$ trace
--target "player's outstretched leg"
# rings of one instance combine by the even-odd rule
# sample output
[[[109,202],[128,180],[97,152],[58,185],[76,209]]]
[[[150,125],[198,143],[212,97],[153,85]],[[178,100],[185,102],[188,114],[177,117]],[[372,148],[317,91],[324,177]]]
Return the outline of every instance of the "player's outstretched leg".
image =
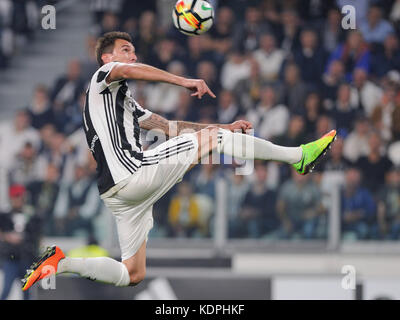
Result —
[[[217,135],[217,151],[238,158],[249,160],[255,159],[262,160],[270,160],[284,162],[290,164],[295,168],[297,172],[304,175],[312,171],[318,161],[326,152],[336,138],[336,130],[333,130],[326,134],[318,140],[296,147],[287,147],[276,145],[268,141],[249,135],[231,132],[220,128]]]
[[[22,289],[24,291],[28,290],[33,285],[40,280],[48,277],[52,275],[66,272],[79,274],[80,276],[90,280],[113,284],[116,286],[127,286],[131,284],[135,284],[141,281],[141,279],[136,278],[128,272],[128,268],[125,264],[108,257],[84,258],[72,258],[66,257],[60,248],[56,246],[48,247],[44,254],[37,263],[36,261],[27,272],[22,282],[23,282]]]

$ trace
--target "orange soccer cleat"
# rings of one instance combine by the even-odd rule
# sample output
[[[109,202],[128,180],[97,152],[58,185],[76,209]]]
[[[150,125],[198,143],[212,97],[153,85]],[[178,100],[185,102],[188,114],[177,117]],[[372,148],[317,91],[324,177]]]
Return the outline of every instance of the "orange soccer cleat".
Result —
[[[34,284],[38,281],[54,274],[56,274],[57,270],[58,262],[62,259],[66,257],[60,248],[56,246],[51,246],[53,247],[48,247],[43,255],[40,260],[32,264],[32,266],[28,269],[26,274],[22,281],[23,285],[22,286],[22,290],[25,291],[27,290]]]

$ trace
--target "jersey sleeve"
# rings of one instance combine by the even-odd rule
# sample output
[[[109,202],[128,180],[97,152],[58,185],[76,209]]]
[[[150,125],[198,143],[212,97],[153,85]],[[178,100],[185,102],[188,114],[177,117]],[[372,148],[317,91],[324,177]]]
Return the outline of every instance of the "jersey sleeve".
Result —
[[[114,67],[122,63],[118,62],[111,62],[104,65],[100,68],[98,70],[95,74],[93,79],[92,84],[94,80],[95,82],[99,92],[103,91],[104,90],[110,86],[115,83],[117,83],[121,80],[116,80],[110,83],[107,83],[106,80],[107,77]]]
[[[150,110],[146,109],[141,106],[136,102],[136,111],[135,111],[138,118],[139,123],[140,122],[147,119],[148,118],[152,115],[152,112]]]

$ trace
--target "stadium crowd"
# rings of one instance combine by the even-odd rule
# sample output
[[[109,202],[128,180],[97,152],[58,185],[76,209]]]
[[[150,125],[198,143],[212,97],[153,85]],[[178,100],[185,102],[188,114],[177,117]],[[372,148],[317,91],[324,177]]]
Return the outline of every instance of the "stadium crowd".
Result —
[[[16,112],[14,121],[0,124],[0,152],[2,172],[11,187],[21,186],[18,196],[25,197],[32,210],[43,222],[43,235],[58,236],[91,235],[96,232],[95,222],[103,208],[97,191],[95,165],[87,148],[82,126],[81,111],[85,102],[85,87],[97,67],[94,49],[96,38],[107,31],[119,30],[128,32],[132,37],[139,60],[179,75],[204,79],[218,98],[194,99],[183,89],[162,83],[131,82],[130,86],[135,98],[141,105],[170,119],[210,123],[229,123],[239,119],[247,119],[253,123],[255,135],[281,145],[296,146],[316,139],[334,127],[338,132],[338,138],[325,160],[320,163],[312,174],[302,176],[295,173],[290,166],[277,163],[255,161],[252,175],[234,175],[239,162],[226,160],[224,165],[203,164],[188,173],[183,181],[166,194],[154,207],[155,226],[151,232],[151,237],[213,237],[216,185],[219,178],[228,182],[228,222],[230,238],[326,239],[328,215],[332,191],[337,185],[340,189],[340,202],[342,234],[345,239],[399,239],[400,232],[400,0],[363,0],[351,1],[357,12],[357,30],[343,30],[341,7],[350,1],[265,0],[253,1],[210,1],[216,7],[214,26],[205,35],[189,37],[179,33],[172,25],[171,9],[175,1],[92,1],[93,27],[87,37],[88,57],[84,60],[71,59],[67,69],[50,89],[38,83],[31,101]],[[29,38],[30,29],[18,29],[20,24],[2,19],[0,23],[1,44],[7,32],[20,33]],[[148,147],[158,139],[143,132],[143,139]],[[0,45],[0,61],[13,54]],[[7,1],[0,2],[0,17],[5,17],[4,5]]]

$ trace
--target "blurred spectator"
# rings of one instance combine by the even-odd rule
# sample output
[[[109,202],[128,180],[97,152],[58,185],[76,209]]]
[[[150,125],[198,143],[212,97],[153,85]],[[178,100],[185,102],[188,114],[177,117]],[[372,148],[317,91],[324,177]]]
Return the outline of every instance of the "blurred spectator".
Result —
[[[247,113],[246,117],[253,125],[256,135],[264,139],[269,140],[283,134],[286,130],[289,119],[289,112],[286,106],[277,102],[276,94],[274,88],[270,86],[265,86],[261,91],[261,98],[255,109],[249,110]]]
[[[329,69],[331,63],[336,60],[340,60],[344,63],[346,77],[348,81],[352,80],[352,74],[355,68],[363,68],[368,74],[370,67],[370,52],[367,44],[363,38],[362,34],[357,30],[351,30],[348,34],[345,42],[339,45],[331,54],[327,65],[327,69]]]
[[[263,18],[268,24],[272,29],[274,33],[277,29],[280,23],[280,10],[281,8],[278,1],[272,0],[262,0],[260,4],[259,8],[262,12],[263,16]]]
[[[169,37],[165,37],[158,40],[154,46],[154,50],[149,54],[148,63],[155,67],[165,70],[167,70],[168,66],[175,60],[179,60],[176,43],[173,38]]]
[[[230,8],[225,6],[223,7],[219,7],[216,13],[216,17],[214,26],[209,30],[209,32],[213,40],[213,45],[215,50],[221,55],[226,55],[231,49],[233,45],[233,38],[235,18],[233,10]]]
[[[260,34],[260,48],[252,52],[252,56],[257,62],[260,69],[260,73],[261,77],[265,80],[272,81],[277,80],[279,75],[280,70],[285,57],[284,51],[276,47],[276,42],[274,34],[270,33]]]
[[[76,101],[70,105],[68,105],[65,109],[65,117],[63,127],[63,132],[67,135],[71,134],[72,133],[77,130],[82,128],[82,115],[86,101],[86,92],[82,91],[78,96]]]
[[[319,0],[313,1],[303,0],[299,0],[294,2],[298,5],[296,7],[303,21],[307,21],[311,24],[318,26],[323,19],[328,15],[328,10],[334,6],[334,0]]]
[[[31,143],[27,142],[15,157],[15,158],[9,169],[10,180],[12,184],[17,184],[26,185],[31,182],[39,178],[41,178],[40,173],[40,166],[37,157],[37,151]]]
[[[293,51],[293,59],[299,68],[301,77],[303,81],[307,83],[311,83],[316,85],[321,79],[325,66],[326,55],[322,47],[318,45],[318,41],[317,34],[313,29],[303,29],[300,34],[300,46]]]
[[[7,299],[15,279],[23,277],[30,264],[38,254],[39,243],[41,235],[41,220],[38,215],[30,210],[26,205],[26,190],[23,185],[15,184],[10,187],[9,192],[11,207],[9,212],[0,213],[0,241],[3,264],[3,286],[0,300]],[[23,299],[29,299],[29,292],[24,290]]]
[[[214,94],[218,97],[221,89],[221,85],[218,80],[218,71],[216,66],[214,62],[209,60],[200,61],[197,65],[196,74],[196,78],[203,79]],[[194,103],[195,108],[201,108],[205,106],[215,105],[215,99],[209,95],[205,95],[200,99],[196,99]]]
[[[40,145],[38,149],[39,153],[39,155],[48,152],[50,149],[51,141],[56,132],[56,127],[52,124],[46,124],[41,128],[39,132],[40,136]]]
[[[330,110],[330,115],[335,122],[336,126],[335,126],[339,134],[343,134],[345,136],[351,132],[353,128],[353,123],[356,118],[357,106],[351,104],[351,98],[350,100],[351,94],[350,85],[346,84],[341,84],[338,90],[337,99],[334,106],[332,110]]]
[[[256,161],[254,169],[255,178],[244,198],[242,206],[236,219],[231,221],[230,228],[230,236],[234,238],[259,238],[264,234],[276,231],[279,224],[275,211],[276,195],[275,191],[269,189],[266,182],[268,172],[265,163]]]
[[[321,103],[321,99],[318,93],[316,92],[310,92],[307,96],[305,100],[304,111],[305,128],[305,132],[306,136],[310,136],[313,135],[316,130],[316,126],[318,119],[324,112],[324,110]]]
[[[185,65],[187,69],[187,75],[195,78],[198,68],[198,64],[203,61],[211,61],[215,63],[214,59],[215,57],[211,52],[211,47],[212,43],[211,38],[207,38],[205,34],[201,37],[188,37],[187,42],[187,55],[184,61]]]
[[[222,123],[226,124],[234,122],[236,120],[240,113],[240,109],[238,105],[235,100],[235,95],[234,97],[233,92],[226,90],[222,90],[219,95],[218,98],[218,112],[217,119],[218,123]]]
[[[99,68],[95,52],[95,48],[97,39],[94,35],[89,34],[86,38],[86,54],[85,58],[80,61],[81,67],[81,72],[82,78],[86,80],[90,79],[97,70]]]
[[[371,5],[368,10],[367,21],[360,24],[360,30],[366,42],[371,43],[382,43],[388,34],[395,32],[392,26],[387,20],[383,19],[382,14],[382,10],[379,6],[375,5]]]
[[[138,32],[133,39],[133,43],[136,49],[137,53],[140,57],[140,62],[147,63],[149,60],[152,53],[152,49],[157,42],[159,38],[156,28],[157,25],[155,13],[151,11],[145,11],[140,15],[138,27]]]
[[[211,156],[208,158],[203,158],[199,167],[196,171],[192,173],[191,178],[191,183],[193,187],[196,194],[204,194],[211,198],[209,199],[215,200],[216,192],[216,179],[218,170],[218,166],[215,164],[213,164],[213,160]]]
[[[185,121],[194,121],[197,119],[198,111],[191,107],[192,103],[192,98],[186,91],[182,91],[179,93],[179,97],[178,102],[176,108],[173,113],[168,113],[167,116],[169,119]]]
[[[296,147],[304,143],[305,139],[305,123],[303,117],[295,114],[291,116],[288,127],[287,132],[286,132],[279,136],[275,139],[275,143],[279,145],[291,147]]]
[[[364,68],[355,68],[353,73],[352,96],[352,100],[354,104],[357,104],[357,108],[365,114],[365,115],[370,116],[381,99],[382,95],[382,89],[380,88],[371,81],[368,80],[368,75]]]
[[[54,210],[56,201],[59,194],[59,182],[60,174],[58,169],[54,164],[49,164],[46,169],[46,173],[43,179],[37,179],[30,182],[27,186],[28,191],[29,195],[29,204],[34,207],[37,215],[41,217],[44,223],[43,226],[43,231],[46,236],[55,236],[58,234],[55,232],[54,219]]]
[[[330,152],[327,157],[318,165],[316,169],[322,173],[320,185],[324,198],[325,207],[330,207],[332,202],[332,197],[335,192],[344,186],[345,182],[345,173],[347,169],[351,167],[351,162],[346,159],[343,154],[343,137],[338,136],[336,140],[332,145]]]
[[[107,11],[103,13],[99,24],[95,26],[95,27],[92,32],[96,37],[99,37],[108,32],[114,31],[119,29],[119,25],[120,23],[117,15],[111,11]]]
[[[345,82],[345,77],[344,66],[341,60],[334,60],[329,66],[328,70],[323,74],[322,79],[320,86],[321,86],[320,91],[323,98],[324,99],[323,104],[325,109],[331,109],[333,106],[333,104],[336,99],[339,86],[342,82]]]
[[[377,132],[372,131],[368,137],[369,151],[368,155],[359,158],[356,164],[361,171],[364,177],[363,182],[364,186],[369,189],[374,194],[384,182],[385,174],[392,168],[393,164],[388,158],[382,151],[382,140]]]
[[[11,24],[12,20],[12,12],[13,8],[11,0],[3,0],[0,4],[0,69],[5,68],[9,63],[10,59],[15,51],[15,34]]]
[[[245,7],[245,18],[243,22],[239,24],[236,30],[234,36],[234,45],[236,49],[242,46],[245,51],[253,51],[258,47],[260,35],[268,30],[268,26],[263,20],[261,11],[255,6],[250,4]]]
[[[345,35],[344,31],[341,25],[341,18],[342,20],[341,12],[336,8],[332,8],[327,12],[327,17],[323,25],[322,30],[322,38],[323,48],[328,52],[332,52],[338,45],[344,41]]]
[[[95,218],[100,214],[101,205],[101,201],[98,194],[97,184],[92,172],[87,172],[87,168],[76,164],[74,179],[71,183],[65,183],[60,187],[61,189],[60,194],[56,202],[54,210],[54,216],[56,220],[56,227],[58,235],[70,236],[82,234],[86,236],[93,233],[93,226]]]
[[[338,136],[336,140],[332,145],[329,155],[322,161],[320,165],[321,171],[326,172],[330,172],[334,171],[336,175],[337,174],[344,173],[346,169],[347,169],[352,165],[350,161],[345,158],[343,153],[344,141],[342,137]]]
[[[398,36],[392,32],[386,36],[383,42],[383,46],[382,50],[377,50],[371,54],[371,73],[376,77],[380,78],[386,75],[389,71],[394,70],[400,70],[400,52]]]
[[[27,108],[31,121],[32,128],[39,129],[44,125],[48,123],[52,123],[54,120],[53,113],[48,94],[48,89],[43,85],[39,85],[35,87],[33,98],[31,104]]]
[[[79,60],[73,58],[68,64],[66,74],[61,76],[57,79],[50,98],[53,105],[54,122],[58,130],[63,132],[64,128],[66,113],[66,108],[76,102],[81,92],[84,91],[84,81],[81,76],[81,66]]]
[[[368,120],[365,116],[359,115],[355,121],[354,129],[346,138],[344,142],[344,147],[343,152],[345,157],[353,163],[357,161],[360,157],[365,156],[369,153],[369,149],[368,138],[369,130],[370,128]]]
[[[383,238],[387,238],[391,240],[398,240],[400,235],[400,172],[399,168],[394,168],[386,174],[385,180],[386,182],[382,187],[379,193],[378,209],[378,213],[379,231]]]
[[[394,128],[395,122],[394,122],[396,115],[400,113],[400,105],[396,103],[396,95],[398,92],[394,86],[389,86],[385,89],[379,105],[378,104],[371,114],[371,121],[376,130],[380,132],[380,135],[383,141],[387,143],[393,138],[394,134]]]
[[[306,175],[300,175],[293,170],[292,171],[292,179],[288,180],[282,184],[278,192],[277,209],[282,228],[282,237],[287,238],[293,238],[295,235],[305,239],[312,239],[318,237],[318,227],[320,223],[320,216],[326,211],[322,205],[322,199],[320,191],[316,184]]]
[[[345,174],[345,185],[341,195],[342,227],[342,231],[344,238],[362,239],[367,239],[375,233],[376,235],[376,229],[374,232],[374,225],[376,228],[376,204],[370,192],[361,185],[362,176],[359,170],[355,168],[349,168]]]
[[[244,110],[248,110],[254,107],[259,101],[261,92],[261,88],[266,84],[262,77],[259,63],[252,58],[250,61],[251,66],[250,73],[249,77],[238,81],[233,91],[237,100],[239,104]]]
[[[108,1],[98,0],[90,0],[90,9],[92,12],[96,22],[100,22],[102,19],[105,13],[119,13],[123,4],[124,0],[117,0],[109,2]]]
[[[172,237],[202,237],[207,235],[208,231],[208,224],[201,215],[199,204],[190,184],[185,181],[183,181],[177,185],[177,193],[173,197],[170,203],[168,211],[168,219],[171,229]]]
[[[42,168],[47,168],[48,164],[52,164],[56,165],[60,172],[60,179],[67,183],[71,182],[73,179],[73,168],[77,160],[74,154],[70,153],[70,149],[66,139],[65,135],[59,132],[55,132],[51,127],[45,127],[44,126],[45,130],[41,129],[46,140],[43,142],[45,143],[44,148],[39,154],[38,159]],[[51,136],[46,136],[48,134]]]
[[[40,137],[36,130],[30,126],[30,120],[28,112],[24,110],[20,110],[15,113],[15,117],[13,121],[3,122],[0,125],[0,166],[4,168],[9,168],[12,164],[16,156],[26,143],[31,143],[33,147],[38,148],[40,141]]]
[[[228,236],[234,238],[236,230],[240,212],[242,208],[244,199],[250,187],[250,183],[246,180],[244,175],[235,174],[235,172],[230,168],[225,171],[225,179],[229,187],[227,189],[227,203],[229,203],[229,206],[227,206],[227,210]]]
[[[292,52],[299,47],[299,38],[301,29],[300,24],[300,19],[297,13],[294,9],[284,9],[281,15],[281,19],[277,33],[278,41],[280,48],[284,50],[287,55]]]
[[[154,0],[143,1],[137,2],[138,1],[123,0],[123,3],[121,9],[121,13],[120,15],[122,20],[125,21],[129,18],[134,18],[132,19],[138,20],[143,12],[149,11],[152,12],[156,12],[158,1]],[[163,2],[167,2],[168,4],[168,1],[160,1]],[[98,0],[101,1],[103,0]]]
[[[389,14],[390,21],[392,21],[396,27],[397,31],[399,30],[400,14],[400,2],[399,0],[395,0],[391,9],[390,16]]]
[[[233,90],[237,84],[240,80],[249,78],[251,70],[251,65],[249,61],[246,57],[243,51],[241,49],[235,50],[229,54],[228,58],[222,67],[220,76],[221,84],[223,88],[229,90]]]
[[[287,63],[284,68],[284,78],[279,90],[279,97],[283,104],[287,105],[291,112],[302,112],[302,110],[307,92],[308,89],[305,83],[301,80],[299,67],[293,63]]]
[[[315,131],[313,135],[307,138],[309,141],[317,139],[321,137],[328,132],[334,128],[333,122],[331,118],[329,116],[325,115],[320,115],[320,116],[317,121]]]
[[[146,107],[152,111],[159,113],[163,115],[174,112],[178,104],[179,97],[181,92],[189,93],[181,87],[175,86],[164,82],[158,83],[152,83],[146,84]],[[181,62],[173,61],[168,64],[167,71],[179,76],[185,76],[185,66]]]

